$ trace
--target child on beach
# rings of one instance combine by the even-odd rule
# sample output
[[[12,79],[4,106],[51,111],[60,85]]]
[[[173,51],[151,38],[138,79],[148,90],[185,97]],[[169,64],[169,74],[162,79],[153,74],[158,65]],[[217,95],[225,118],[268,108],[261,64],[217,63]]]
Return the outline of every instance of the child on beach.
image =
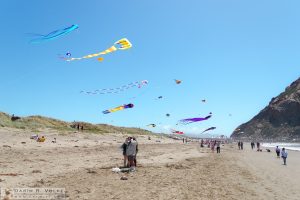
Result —
[[[281,155],[281,156],[283,159],[284,165],[286,165],[286,161],[288,154],[286,150],[284,149],[286,148],[282,148]]]
[[[277,146],[275,150],[276,154],[277,154],[277,158],[280,158],[280,148]]]

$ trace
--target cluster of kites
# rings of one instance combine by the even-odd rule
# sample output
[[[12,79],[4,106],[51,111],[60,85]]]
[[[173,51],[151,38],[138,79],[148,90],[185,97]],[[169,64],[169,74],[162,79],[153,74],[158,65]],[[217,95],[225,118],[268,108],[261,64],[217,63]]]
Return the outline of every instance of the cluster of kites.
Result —
[[[79,57],[72,57],[72,52],[67,52],[63,55],[59,55],[59,58],[63,60],[68,62],[82,60],[84,59],[97,58],[98,61],[102,61],[104,60],[103,56],[107,54],[112,53],[118,50],[126,50],[131,48],[132,46],[131,42],[127,38],[123,38],[115,42],[114,42],[112,46],[100,52],[94,53]],[[148,80],[138,81],[129,83],[115,88],[111,88],[97,89],[92,91],[86,90],[80,91],[80,93],[88,95],[96,95],[115,94],[120,93],[135,87],[138,88],[142,88],[148,84]],[[79,28],[79,26],[75,24],[68,27],[61,29],[56,30],[49,33],[45,35],[39,34],[31,34],[36,37],[29,42],[33,44],[45,42],[56,39],[63,36],[68,34]],[[209,113],[209,115],[205,117],[199,117],[182,119],[178,121],[177,125],[187,125],[192,123],[204,121],[209,119],[212,117],[212,113]],[[121,105],[117,107],[112,108],[102,111],[103,114],[107,114],[112,113],[123,110],[133,108],[135,104],[129,103],[127,104]],[[172,129],[171,130],[172,133],[181,135],[185,133],[184,132]],[[216,127],[210,127],[203,131],[202,133],[212,130],[216,129]],[[175,83],[178,85],[182,83],[182,80],[174,79]],[[156,127],[156,124],[148,124],[147,126],[152,128]],[[163,99],[163,96],[158,96],[157,99]],[[165,116],[169,117],[171,116],[168,112]],[[204,99],[200,100],[204,103],[207,101]]]

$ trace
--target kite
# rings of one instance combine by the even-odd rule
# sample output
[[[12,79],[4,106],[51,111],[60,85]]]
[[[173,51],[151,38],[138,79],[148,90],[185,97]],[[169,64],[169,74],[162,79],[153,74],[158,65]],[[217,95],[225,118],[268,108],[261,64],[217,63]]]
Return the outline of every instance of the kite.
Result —
[[[70,58],[65,60],[67,61],[71,61],[76,60],[87,59],[100,56],[100,55],[104,55],[110,53],[111,53],[118,50],[124,50],[128,49],[132,47],[132,44],[125,38],[123,38],[114,43],[115,44],[106,50],[98,53],[96,53],[87,55],[82,57],[76,58]],[[103,61],[103,58],[101,57],[100,57],[96,59],[98,59],[98,61]]]
[[[58,54],[59,58],[65,60],[71,57],[71,53],[69,52],[68,52],[64,54],[66,55],[64,56],[63,56],[60,54]]]
[[[151,127],[149,126],[153,127],[156,127],[156,124],[148,124],[147,126]]]
[[[201,134],[207,131],[216,129],[216,127],[211,127],[207,129],[202,132]]]
[[[114,108],[103,111],[103,114],[106,114],[122,110],[130,108],[132,108],[135,106],[131,103],[129,104],[125,104],[122,106],[121,106]]]
[[[177,134],[184,134],[184,132],[180,131],[178,131],[171,129],[172,133]]]
[[[180,124],[184,124],[184,125],[192,123],[197,122],[203,121],[208,119],[212,116],[210,115],[209,115],[204,118],[191,118],[183,119],[179,121]]]
[[[181,84],[182,81],[180,80],[175,79],[176,84]]]
[[[92,91],[82,91],[79,93],[83,93],[91,95],[102,94],[114,94],[119,93],[134,87],[142,88],[144,86],[148,84],[148,81],[146,80],[141,80],[143,81],[138,81],[130,83],[126,85],[121,86],[117,88],[100,89],[99,89]]]
[[[162,99],[163,97],[164,96],[159,96],[158,99]]]
[[[204,99],[200,100],[204,103],[207,101]]]
[[[170,114],[168,113],[165,115],[168,117],[170,117]]]
[[[73,31],[78,28],[79,28],[79,26],[75,24],[76,25],[71,25],[71,26],[66,28],[57,30],[50,33],[46,35],[36,34],[34,35],[39,36],[41,37],[37,38],[36,38],[30,41],[30,43],[38,43],[51,40],[55,39],[59,37],[67,34]]]

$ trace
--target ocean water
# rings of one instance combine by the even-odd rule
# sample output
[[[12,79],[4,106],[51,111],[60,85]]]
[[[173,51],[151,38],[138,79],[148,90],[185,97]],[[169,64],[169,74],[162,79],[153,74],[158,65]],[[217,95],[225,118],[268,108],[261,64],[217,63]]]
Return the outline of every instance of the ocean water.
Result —
[[[279,146],[280,150],[282,148],[288,149],[286,150],[291,150],[300,151],[300,143],[263,143],[262,145],[263,147],[276,148],[274,147]]]

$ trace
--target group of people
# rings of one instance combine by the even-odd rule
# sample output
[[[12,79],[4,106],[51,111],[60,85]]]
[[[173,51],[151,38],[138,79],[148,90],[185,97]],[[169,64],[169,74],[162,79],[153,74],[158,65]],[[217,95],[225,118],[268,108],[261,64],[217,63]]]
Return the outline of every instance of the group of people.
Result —
[[[127,167],[131,169],[131,171],[135,171],[135,169],[137,165],[137,161],[136,156],[138,152],[138,145],[137,141],[135,137],[130,137],[126,138],[124,143],[123,143],[121,147],[123,151],[124,161],[124,167]]]
[[[243,150],[243,142],[242,141],[238,141],[238,148],[239,150]]]
[[[260,142],[258,142],[256,143],[257,151],[261,151],[260,146]],[[255,144],[252,140],[251,145],[251,146],[252,151],[255,147]]]
[[[204,144],[207,144],[207,146],[209,149],[210,147],[213,153],[215,149],[216,146],[217,153],[220,153],[221,147],[220,149],[221,143],[221,141],[213,140],[206,140],[205,143],[203,139],[201,139],[200,143],[200,147],[204,147]]]
[[[280,154],[281,152],[281,156],[283,159],[284,165],[286,165],[286,161],[288,154],[286,150],[285,151],[285,147],[284,149],[283,147],[281,151],[280,148],[277,146],[275,150],[276,154],[277,154],[277,158],[280,158]]]
[[[280,159],[280,155],[281,153],[281,157],[283,160],[284,165],[286,165],[286,161],[288,154],[285,148],[280,149],[277,145],[275,149],[275,151],[278,159],[279,157]],[[260,142],[258,142],[256,143],[257,151],[259,152],[263,151],[262,150],[260,146]],[[239,141],[238,142],[238,147],[239,149],[243,149],[243,142]],[[251,146],[252,151],[255,147],[255,144],[252,140],[251,145]],[[269,152],[271,151],[267,149]]]

